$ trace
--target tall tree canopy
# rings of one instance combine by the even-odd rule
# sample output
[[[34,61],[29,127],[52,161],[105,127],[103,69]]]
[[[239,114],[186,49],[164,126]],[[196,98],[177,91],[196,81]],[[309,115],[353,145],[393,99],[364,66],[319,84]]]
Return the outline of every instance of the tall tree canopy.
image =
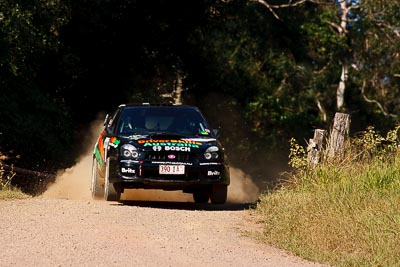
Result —
[[[11,1],[5,0],[0,2],[0,85],[1,89],[0,106],[0,150],[13,150],[22,156],[22,162],[33,164],[46,164],[46,159],[58,157],[67,147],[72,134],[72,130],[67,109],[57,92],[57,88],[50,85],[55,83],[46,71],[49,61],[49,57],[58,53],[60,45],[59,34],[61,27],[67,23],[68,9],[59,1]]]
[[[382,126],[397,122],[398,116],[398,100],[393,96],[398,95],[398,70],[399,58],[398,54],[399,28],[399,22],[398,15],[399,5],[396,1],[340,0],[317,0],[280,1],[258,0],[250,2],[266,7],[265,12],[273,14],[276,19],[298,28],[304,40],[302,49],[308,56],[305,61],[296,64],[311,70],[309,82],[305,87],[311,88],[321,115],[325,119],[327,113],[338,111],[350,112],[361,124],[373,123]],[[301,14],[299,19],[293,20],[293,14]]]

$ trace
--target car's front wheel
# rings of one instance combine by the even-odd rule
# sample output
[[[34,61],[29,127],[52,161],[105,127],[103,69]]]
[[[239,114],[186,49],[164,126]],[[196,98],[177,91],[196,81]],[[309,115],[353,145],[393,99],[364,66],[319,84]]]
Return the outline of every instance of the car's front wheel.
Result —
[[[93,157],[92,168],[91,190],[93,200],[94,199],[102,199],[104,196],[104,188],[100,185],[99,178],[98,166],[97,161],[95,157]]]
[[[227,191],[228,193],[227,187],[229,186],[225,185],[213,185],[210,196],[211,203],[214,204],[223,204],[226,202],[227,198]]]
[[[104,199],[107,201],[118,201],[120,200],[121,192],[120,187],[112,183],[110,183],[109,178],[109,164],[110,166],[109,160],[111,159],[107,158],[106,162],[105,171],[105,176],[104,195]]]
[[[202,190],[197,191],[193,192],[193,196],[194,202],[199,204],[208,203],[209,199],[209,195],[208,191]]]

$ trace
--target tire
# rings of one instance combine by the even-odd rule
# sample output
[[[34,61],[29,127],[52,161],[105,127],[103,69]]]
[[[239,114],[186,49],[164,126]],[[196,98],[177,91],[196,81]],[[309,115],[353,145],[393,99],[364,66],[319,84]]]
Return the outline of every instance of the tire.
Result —
[[[215,185],[212,187],[211,196],[210,194],[211,203],[214,204],[224,204],[227,200],[227,185]]]
[[[209,199],[209,194],[208,192],[203,190],[201,190],[193,192],[193,198],[195,203],[201,204],[208,203]]]
[[[109,182],[109,158],[107,158],[106,162],[105,171],[105,175],[104,194],[104,199],[107,201],[120,201],[121,191],[118,186]]]
[[[99,177],[98,166],[97,161],[95,157],[93,157],[92,168],[91,188],[92,198],[95,199],[102,199],[104,196],[104,190],[103,186],[100,185],[99,181]]]

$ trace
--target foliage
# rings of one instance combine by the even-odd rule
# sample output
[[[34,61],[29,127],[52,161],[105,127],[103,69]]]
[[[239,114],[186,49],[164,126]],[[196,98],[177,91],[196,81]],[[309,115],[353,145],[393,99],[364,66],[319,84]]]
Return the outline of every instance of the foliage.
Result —
[[[373,126],[369,126],[365,131],[361,132],[360,137],[354,140],[354,145],[359,153],[359,157],[364,159],[373,157],[386,158],[392,153],[397,150],[398,146],[398,131],[400,127],[399,125],[394,129],[389,131],[385,137],[381,136],[375,129]]]
[[[298,171],[300,171],[306,168],[308,164],[306,151],[303,146],[299,145],[293,137],[289,142],[290,142],[289,164],[289,165]]]
[[[59,1],[50,0],[24,1],[13,1],[5,0],[0,3],[0,61],[1,71],[3,78],[11,78],[17,76],[25,80],[36,75],[38,61],[46,50],[56,50],[59,44],[57,36],[61,26],[65,23],[66,17],[66,11]]]
[[[247,1],[229,1],[216,7],[216,15],[211,18],[208,27],[199,29],[199,35],[193,35],[192,42],[195,45],[201,44],[195,61],[200,63],[195,72],[189,73],[187,81],[193,84],[188,91],[200,99],[210,91],[229,95],[235,99],[242,110],[243,117],[254,134],[264,142],[269,143],[271,149],[277,148],[281,149],[287,146],[282,146],[288,138],[288,132],[299,137],[313,125],[320,123],[314,93],[308,84],[312,76],[312,71],[302,62],[306,57],[299,34],[300,30],[295,23],[291,25],[285,25],[275,19],[262,8]],[[302,11],[290,15],[293,21],[300,21]]]
[[[45,73],[54,54],[58,51],[60,44],[58,37],[61,26],[67,22],[67,8],[59,1],[50,0],[30,1],[7,1],[0,1],[0,85],[2,89],[2,96],[0,100],[0,147],[5,150],[12,150],[21,155],[21,164],[40,167],[53,165],[56,169],[60,162],[55,161],[47,163],[49,159],[60,160],[64,158],[65,150],[70,148],[67,142],[71,142],[72,131],[69,124],[69,118],[62,98],[57,93],[57,88],[52,86],[52,77]]]
[[[0,200],[17,199],[27,198],[29,196],[25,194],[21,191],[21,190],[13,185],[12,186],[12,181],[16,174],[15,173],[11,167],[11,170],[5,168],[4,161],[8,159],[8,156],[3,153],[0,150]]]
[[[398,19],[398,11],[400,7],[398,1],[373,1],[367,0],[361,2],[360,8],[354,12],[355,22],[351,29],[351,44],[353,52],[353,60],[354,66],[353,71],[352,80],[361,91],[363,99],[366,101],[369,112],[373,112],[382,114],[387,117],[392,119],[399,113],[399,103],[397,96],[399,93],[399,79],[398,74],[400,70],[400,59],[398,53],[400,47],[399,43],[400,37],[398,30],[400,23]]]
[[[9,171],[5,170],[3,161],[7,159],[7,156],[0,152],[0,190],[4,190],[12,188],[11,187],[11,182],[14,176],[15,176],[15,172],[13,170]]]

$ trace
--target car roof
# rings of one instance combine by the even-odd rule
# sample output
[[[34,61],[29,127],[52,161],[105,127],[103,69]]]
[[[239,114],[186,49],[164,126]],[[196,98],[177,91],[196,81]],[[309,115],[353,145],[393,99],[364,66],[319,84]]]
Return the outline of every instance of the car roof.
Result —
[[[155,103],[157,104],[149,103],[143,103],[139,104],[133,103],[129,103],[127,104],[121,104],[120,103],[119,108],[134,107],[162,107],[181,108],[193,108],[198,109],[198,107],[191,105],[187,105],[164,103]]]

